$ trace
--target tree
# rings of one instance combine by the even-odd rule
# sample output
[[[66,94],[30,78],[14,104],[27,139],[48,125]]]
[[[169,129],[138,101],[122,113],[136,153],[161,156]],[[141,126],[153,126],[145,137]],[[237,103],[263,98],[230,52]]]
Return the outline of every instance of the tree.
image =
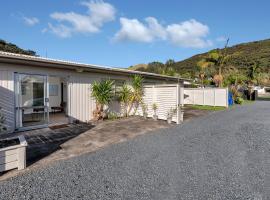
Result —
[[[118,95],[120,103],[124,106],[124,116],[127,117],[128,113],[128,105],[131,95],[131,90],[125,83],[121,88],[119,92],[119,97]]]
[[[162,72],[165,66],[163,63],[159,62],[152,62],[150,63],[149,63],[146,71],[159,74],[162,74]]]
[[[258,73],[257,77],[256,75],[257,83],[260,85],[268,85],[269,83],[269,74],[267,73]]]
[[[132,79],[132,90],[130,96],[129,104],[129,108],[127,114],[129,116],[132,109],[133,108],[134,108],[134,112],[135,114],[137,110],[140,103],[142,103],[143,91],[143,80],[142,76],[138,75],[134,75]]]
[[[201,84],[204,85],[204,80],[206,76],[206,69],[212,65],[212,63],[207,61],[206,59],[204,59],[200,60],[197,64],[197,68],[199,69],[199,73],[198,76],[201,81]]]
[[[25,50],[21,48],[14,44],[6,42],[5,40],[0,39],[0,51],[15,53],[22,54],[26,55],[37,56],[36,52],[32,50]]]
[[[204,68],[214,67],[218,68],[218,73],[214,75],[214,80],[218,87],[222,87],[223,83],[223,78],[222,71],[226,62],[229,58],[229,57],[227,54],[227,48],[229,40],[228,38],[225,45],[225,46],[223,51],[222,51],[218,49],[213,50],[208,53],[207,57],[200,61],[199,62],[199,66],[204,66]]]
[[[258,80],[257,80],[259,75],[260,69],[259,63],[255,61],[248,69],[248,71],[247,75],[249,79],[249,83],[252,84],[255,82],[259,83],[258,82]]]
[[[216,74],[215,76],[214,74],[213,81],[214,82],[216,86],[221,86],[223,82],[223,76],[219,74]]]
[[[96,102],[96,108],[93,114],[94,115],[94,119],[97,120],[104,119],[104,118],[106,114],[104,111],[104,106],[109,104],[111,101],[113,97],[113,86],[114,82],[110,80],[106,80],[104,81],[98,82],[94,82],[92,88],[92,96],[95,98]]]
[[[168,67],[172,67],[175,63],[176,62],[172,59],[168,59],[165,64],[167,68]]]

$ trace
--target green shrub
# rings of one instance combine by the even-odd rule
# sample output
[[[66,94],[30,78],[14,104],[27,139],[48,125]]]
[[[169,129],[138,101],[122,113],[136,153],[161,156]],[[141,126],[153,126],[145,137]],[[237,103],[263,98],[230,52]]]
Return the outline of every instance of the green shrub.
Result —
[[[111,120],[115,120],[119,117],[117,113],[115,112],[109,112],[108,115],[108,119]]]
[[[237,104],[241,104],[239,105],[243,104],[244,100],[243,98],[239,97],[238,96],[235,100],[236,105]]]
[[[131,90],[128,86],[129,85],[124,84],[121,88],[118,95],[119,102],[123,105],[124,109],[124,116],[127,117],[128,113],[128,106],[131,96],[132,91]]]

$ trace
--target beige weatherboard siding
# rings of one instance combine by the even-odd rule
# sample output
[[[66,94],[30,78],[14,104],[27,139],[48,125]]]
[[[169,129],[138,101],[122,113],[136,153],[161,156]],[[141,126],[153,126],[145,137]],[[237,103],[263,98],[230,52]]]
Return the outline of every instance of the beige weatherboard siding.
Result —
[[[13,72],[8,70],[1,70],[1,66],[0,68],[0,106],[6,119],[6,125],[8,130],[11,131],[14,129],[15,109],[14,104],[15,106],[14,95],[14,80]]]
[[[64,91],[67,102],[67,111],[70,121],[77,120],[84,122],[87,122],[92,119],[93,108],[95,110],[95,102],[91,95],[91,86],[94,81],[98,81],[106,79],[117,80],[123,80],[127,83],[130,83],[132,75],[137,74],[142,75],[147,83],[156,84],[176,84],[174,83],[182,84],[183,80],[178,78],[141,72],[136,72],[128,70],[106,68],[94,65],[90,65],[42,58],[0,52],[0,105],[3,109],[7,122],[9,132],[15,131],[15,109],[14,78],[14,74],[17,73],[39,75],[43,75],[48,76],[48,80],[53,84],[59,85],[58,92],[61,92],[59,79],[64,80],[66,85],[66,91]],[[50,97],[50,106],[57,106],[60,101],[58,96]]]

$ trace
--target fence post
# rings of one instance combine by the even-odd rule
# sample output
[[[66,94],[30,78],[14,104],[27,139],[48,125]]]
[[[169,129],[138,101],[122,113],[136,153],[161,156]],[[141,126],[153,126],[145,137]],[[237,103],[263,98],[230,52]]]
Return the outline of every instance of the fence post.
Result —
[[[195,105],[195,89],[191,90],[193,91],[193,105]]]
[[[181,102],[180,97],[181,99],[180,94],[180,88],[178,83],[176,86],[176,102],[177,106],[176,119],[176,123],[179,124],[180,124],[180,100]]]
[[[214,90],[214,106],[216,106],[216,88],[214,88],[213,92]]]
[[[205,88],[203,88],[203,105],[205,105]]]
[[[229,105],[227,104],[229,104],[228,100],[229,102],[229,95],[228,86],[226,89],[226,106],[228,109]]]
[[[180,103],[183,108],[184,105],[184,87],[180,87]]]
[[[150,108],[152,108],[152,106],[155,102],[156,104],[156,88],[154,84],[152,87],[152,96],[153,94],[152,99],[152,103],[151,101],[152,105],[151,103]],[[157,115],[158,116],[158,113],[156,113]],[[153,116],[153,113],[152,114]],[[159,117],[157,117],[157,118],[158,118]]]

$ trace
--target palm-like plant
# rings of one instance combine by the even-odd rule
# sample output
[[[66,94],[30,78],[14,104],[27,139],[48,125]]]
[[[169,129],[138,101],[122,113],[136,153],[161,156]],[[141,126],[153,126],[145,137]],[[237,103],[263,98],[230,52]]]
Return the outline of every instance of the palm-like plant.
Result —
[[[96,120],[103,119],[105,116],[104,110],[104,106],[109,104],[111,101],[113,97],[113,86],[114,82],[110,80],[107,80],[99,82],[94,82],[92,86],[92,96],[95,98],[96,102],[96,108],[93,114],[94,114],[94,119]]]
[[[127,108],[128,110],[128,105],[130,98],[131,94],[131,90],[125,83],[121,88],[119,92],[118,96],[120,103],[122,103],[124,107],[124,116],[127,117],[128,113]]]
[[[230,58],[231,57],[227,55],[227,48],[229,40],[229,38],[226,42],[223,52],[217,49],[218,50],[213,50],[208,53],[207,57],[198,62],[197,66],[198,65],[201,69],[205,69],[203,70],[202,70],[204,73],[204,70],[209,67],[214,66],[218,68],[218,72],[215,76],[216,78],[216,82],[219,87],[222,87],[223,83],[223,77],[222,72],[225,64]],[[202,75],[202,72],[201,73]]]
[[[130,101],[129,109],[127,114],[129,115],[133,107],[134,107],[134,112],[135,114],[137,110],[139,105],[142,101],[143,93],[143,80],[142,76],[138,75],[134,75],[132,81],[132,91],[130,95],[130,98],[129,103]]]
[[[254,62],[248,69],[248,71],[247,75],[249,79],[250,84],[251,83],[254,82],[260,73],[259,74],[260,70],[260,67],[258,62]]]
[[[201,79],[201,84],[204,85],[204,80],[206,76],[206,72],[207,68],[208,68],[213,64],[205,59],[203,59],[201,60],[198,62],[197,61],[197,66],[199,70],[199,76],[198,74],[200,81]]]

